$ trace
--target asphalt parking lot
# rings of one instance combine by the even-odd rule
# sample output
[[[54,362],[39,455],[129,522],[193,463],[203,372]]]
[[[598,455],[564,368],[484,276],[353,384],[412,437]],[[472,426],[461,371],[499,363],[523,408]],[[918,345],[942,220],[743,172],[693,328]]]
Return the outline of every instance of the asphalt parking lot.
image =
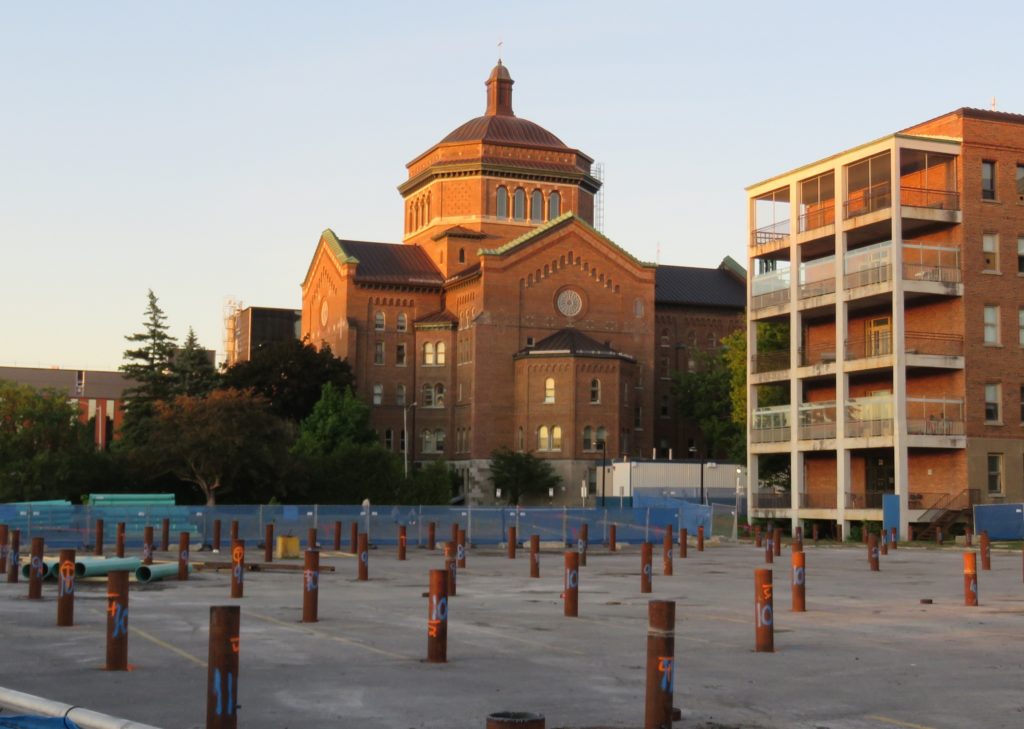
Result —
[[[789,548],[775,562],[775,653],[754,653],[753,569],[765,566],[762,552],[749,544],[714,544],[675,562],[674,576],[661,576],[660,547],[655,548],[653,594],[641,596],[639,546],[626,547],[614,554],[594,544],[580,578],[580,618],[562,615],[563,554],[555,549],[541,553],[541,579],[530,579],[525,551],[512,561],[497,549],[471,550],[450,605],[447,664],[426,664],[428,570],[443,567],[442,553],[413,548],[401,563],[391,547],[370,551],[370,582],[357,582],[354,557],[325,551],[321,562],[337,569],[321,575],[318,624],[301,624],[302,573],[247,573],[244,599],[229,599],[229,571],[199,571],[188,581],[132,585],[129,610],[129,672],[105,672],[105,580],[78,582],[74,628],[56,628],[56,583],[46,582],[43,601],[28,601],[26,582],[0,585],[0,686],[170,729],[204,726],[209,614],[211,605],[241,604],[239,726],[248,729],[314,727],[407,728],[482,727],[492,711],[530,711],[546,715],[548,727],[642,727],[648,598],[677,601],[675,703],[684,718],[675,726],[834,729],[1024,727],[1024,585],[1021,553],[993,550],[993,570],[979,573],[980,607],[964,607],[961,548],[902,548],[883,557],[880,572],[869,571],[864,547],[807,546],[807,613],[790,612]]]

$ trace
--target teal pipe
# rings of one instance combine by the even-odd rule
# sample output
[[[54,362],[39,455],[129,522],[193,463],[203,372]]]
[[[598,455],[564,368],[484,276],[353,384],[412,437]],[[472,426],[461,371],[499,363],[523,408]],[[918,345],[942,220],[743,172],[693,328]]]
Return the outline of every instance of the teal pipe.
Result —
[[[43,576],[44,580],[53,576],[56,572],[58,566],[58,562],[51,562],[44,559],[43,564],[44,571]],[[21,574],[23,578],[27,579],[30,577],[31,563],[29,562],[21,565]]]
[[[148,565],[141,565],[135,571],[136,581],[142,583],[148,583],[158,581],[170,577],[176,577],[178,573],[178,563],[164,563]],[[189,563],[187,571],[192,572],[192,567]]]
[[[76,561],[76,577],[82,577],[105,576],[111,571],[135,571],[141,564],[141,559],[136,557],[131,558],[116,558],[102,559],[80,560]]]

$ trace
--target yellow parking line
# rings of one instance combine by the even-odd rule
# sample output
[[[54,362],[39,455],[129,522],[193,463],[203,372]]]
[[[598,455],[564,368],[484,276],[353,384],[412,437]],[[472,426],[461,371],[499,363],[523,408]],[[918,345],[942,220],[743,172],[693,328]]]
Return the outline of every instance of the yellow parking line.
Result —
[[[915,723],[903,721],[879,715],[867,715],[865,718],[894,726],[902,727],[906,729],[935,729],[932,727]]]
[[[137,634],[156,645],[161,647],[186,659],[194,663],[203,668],[207,668],[207,662],[175,646],[168,643],[145,631],[133,626],[131,630],[133,634]]]
[[[272,617],[248,611],[244,615],[284,627],[342,643],[366,650],[370,652],[389,657],[405,660],[413,660],[408,656],[391,652],[368,645],[364,643],[308,627],[306,624],[298,624],[282,621]]]

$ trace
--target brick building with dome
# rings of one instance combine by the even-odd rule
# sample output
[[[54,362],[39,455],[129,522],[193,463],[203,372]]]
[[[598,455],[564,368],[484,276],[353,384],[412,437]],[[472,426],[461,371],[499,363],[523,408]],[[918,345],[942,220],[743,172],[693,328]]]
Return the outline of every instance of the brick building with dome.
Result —
[[[302,287],[302,334],[349,360],[383,446],[406,455],[410,466],[443,457],[461,473],[467,499],[489,502],[493,496],[488,476],[491,453],[501,447],[530,452],[551,462],[565,486],[554,502],[577,502],[581,481],[598,497],[601,458],[703,454],[699,433],[674,417],[670,388],[672,371],[694,365],[696,350],[715,349],[721,337],[743,326],[745,293],[744,270],[727,258],[718,269],[660,266],[640,260],[593,228],[595,198],[602,184],[592,173],[592,159],[538,125],[512,113],[512,77],[500,60],[488,77],[486,113],[463,124],[407,165],[408,179],[398,187],[404,202],[404,231],[401,244],[344,240],[328,229],[321,235]]]

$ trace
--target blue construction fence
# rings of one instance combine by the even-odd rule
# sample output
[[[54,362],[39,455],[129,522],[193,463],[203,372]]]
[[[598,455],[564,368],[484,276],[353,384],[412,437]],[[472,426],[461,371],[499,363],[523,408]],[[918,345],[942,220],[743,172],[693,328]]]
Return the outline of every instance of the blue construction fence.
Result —
[[[1024,503],[1008,504],[976,505],[974,509],[974,529],[977,534],[987,530],[990,540],[1024,540]]]
[[[335,522],[342,522],[342,541],[347,547],[352,521],[357,521],[359,530],[369,533],[372,545],[394,545],[397,541],[397,525],[407,526],[407,544],[418,546],[427,544],[428,523],[435,522],[437,541],[447,540],[453,522],[466,530],[469,543],[477,545],[496,545],[506,541],[509,526],[516,526],[520,540],[537,533],[543,541],[574,545],[582,525],[587,523],[590,542],[606,541],[609,526],[615,524],[617,542],[661,541],[667,525],[696,534],[698,526],[704,526],[706,537],[715,535],[711,506],[682,502],[618,508],[555,508],[380,505],[367,508],[357,505],[220,505],[213,507],[191,506],[107,506],[0,504],[0,523],[20,531],[23,546],[34,536],[42,536],[48,549],[94,547],[95,520],[104,520],[104,544],[115,544],[117,523],[125,522],[126,546],[141,548],[145,526],[154,526],[155,540],[159,545],[162,520],[169,519],[170,542],[176,545],[181,532],[189,532],[191,544],[211,545],[215,521],[220,519],[222,544],[228,543],[231,521],[238,521],[240,538],[253,545],[263,542],[266,524],[273,524],[275,536],[297,536],[304,544],[309,528],[317,527],[320,544],[332,545]]]

